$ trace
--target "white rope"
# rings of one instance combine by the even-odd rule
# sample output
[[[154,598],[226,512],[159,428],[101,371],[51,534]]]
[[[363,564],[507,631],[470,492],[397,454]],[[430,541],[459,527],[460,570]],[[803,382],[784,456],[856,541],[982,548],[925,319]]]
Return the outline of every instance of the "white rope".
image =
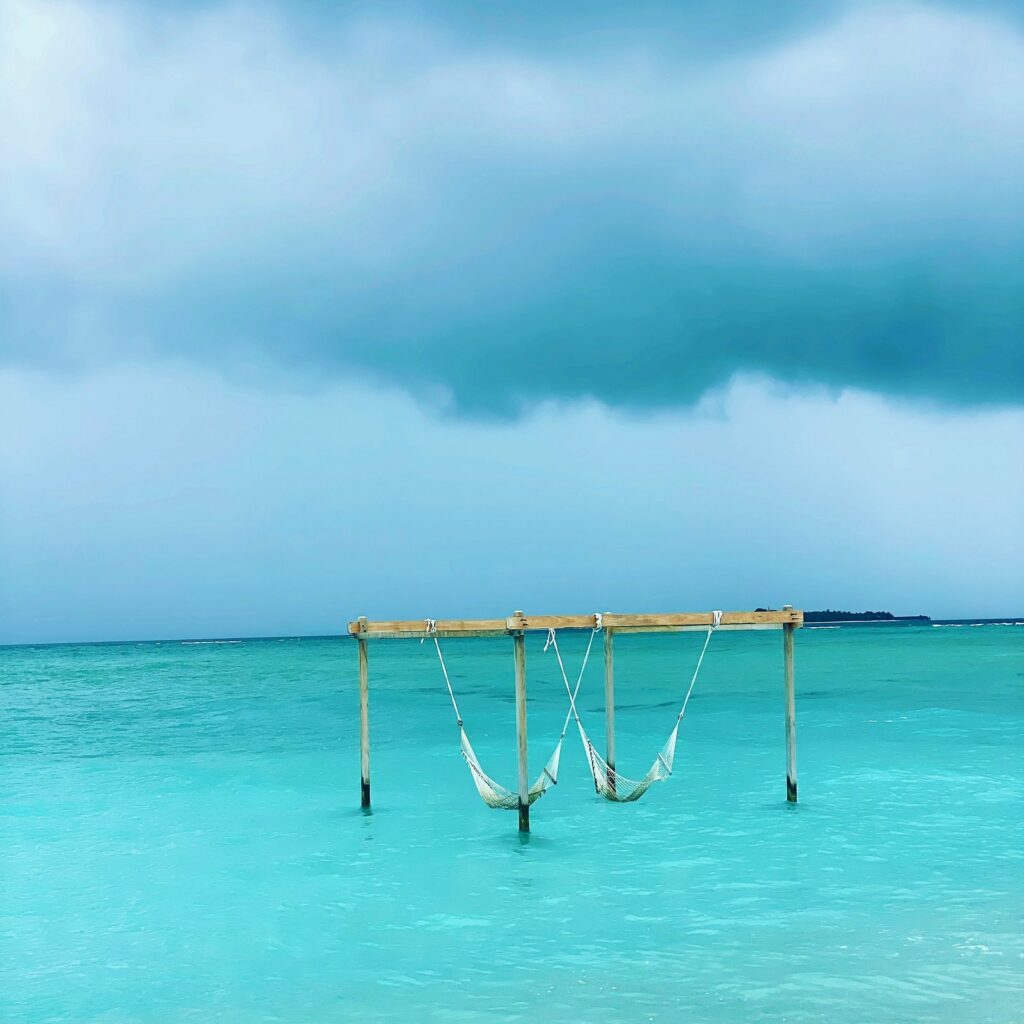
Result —
[[[566,716],[561,734],[562,739],[566,734],[570,721],[574,718],[579,722],[579,717],[575,703],[589,659],[595,635],[599,630],[600,626],[595,626],[591,632],[574,690],[570,688],[567,675],[557,642],[556,632],[554,628],[549,628],[547,640],[544,648],[544,652],[548,651],[549,646],[553,646],[569,700],[569,711]],[[600,618],[599,612],[596,618]]]
[[[681,721],[684,716],[686,709],[689,700],[699,673],[713,632],[720,624],[723,612],[720,610],[713,611],[713,621],[708,629],[701,652],[699,657],[688,689],[680,711],[677,717],[677,723]]]
[[[586,752],[591,773],[597,789],[597,767],[594,758],[597,753],[584,728],[576,706],[576,700],[589,659],[595,635],[602,627],[600,613],[595,613],[595,625],[592,629],[574,690],[570,689],[568,678],[558,644],[555,628],[549,628],[544,650],[545,653],[551,645],[554,649],[570,704],[570,708],[564,723],[560,741],[565,737],[571,717],[575,719]]]
[[[454,692],[436,633],[436,620],[432,619],[426,619],[426,626],[427,632],[431,634],[441,667],[444,678],[459,727],[463,728],[463,720],[455,697]],[[425,641],[426,637],[421,639],[421,645]]]

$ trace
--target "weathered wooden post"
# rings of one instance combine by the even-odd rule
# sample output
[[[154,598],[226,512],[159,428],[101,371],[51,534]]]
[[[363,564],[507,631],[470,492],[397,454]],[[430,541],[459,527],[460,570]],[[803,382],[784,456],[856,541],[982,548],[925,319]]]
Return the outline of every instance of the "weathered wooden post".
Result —
[[[529,779],[528,765],[525,634],[522,628],[513,633],[514,644],[516,724],[518,756],[518,797],[519,831],[525,833],[530,831]],[[513,615],[521,625],[525,625],[522,611],[516,610]]]
[[[606,713],[606,759],[608,766],[607,782],[610,789],[614,792],[616,787],[614,770],[616,761],[615,742],[615,702],[613,652],[613,633],[610,627],[605,627],[604,632],[605,707]]]
[[[359,657],[360,713],[361,794],[361,808],[369,808],[371,804],[370,781],[369,697],[368,674],[368,656],[367,641],[362,635],[357,638]],[[358,621],[361,632],[366,630],[367,617],[360,617]]]
[[[794,623],[788,622],[783,625],[785,674],[785,708],[787,767],[786,789],[788,802],[797,802],[796,730],[795,711],[794,650]],[[792,605],[784,605],[784,611],[792,611]]]

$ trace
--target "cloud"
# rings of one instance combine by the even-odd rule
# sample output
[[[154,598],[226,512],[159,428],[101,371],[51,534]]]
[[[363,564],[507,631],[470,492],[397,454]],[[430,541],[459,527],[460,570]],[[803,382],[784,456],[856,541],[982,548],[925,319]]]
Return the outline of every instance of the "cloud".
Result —
[[[543,611],[777,606],[883,608],[938,617],[1024,613],[1023,476],[1019,471],[1024,409],[935,410],[906,406],[862,393],[784,395],[762,380],[738,379],[692,410],[631,417],[597,403],[545,404],[518,420],[481,423],[434,415],[400,392],[331,381],[314,395],[241,386],[200,367],[109,368],[70,379],[16,370],[0,371],[0,642],[335,632],[351,617],[499,617],[518,607]]]
[[[363,375],[450,400],[458,411],[508,413],[540,400],[586,397],[635,408],[684,405],[741,372],[958,403],[1024,403],[1024,35],[1009,21],[950,8],[860,5],[780,34],[752,34],[749,46],[694,48],[622,25],[621,41],[545,47],[536,35],[493,35],[437,20],[334,15],[298,23],[274,7],[172,9],[0,0],[0,359],[68,368],[168,356],[208,362],[224,370],[312,378]]]

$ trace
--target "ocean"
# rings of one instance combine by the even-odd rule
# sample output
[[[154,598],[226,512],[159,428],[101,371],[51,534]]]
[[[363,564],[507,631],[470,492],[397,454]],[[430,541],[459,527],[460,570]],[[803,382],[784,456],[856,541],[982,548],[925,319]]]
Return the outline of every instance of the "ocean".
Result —
[[[786,804],[782,635],[770,632],[715,634],[680,734],[674,774],[633,805],[596,799],[576,733],[567,736],[558,785],[533,806],[531,835],[518,834],[515,813],[485,808],[458,750],[458,733],[432,648],[413,641],[370,642],[373,813],[359,810],[357,646],[347,638],[10,647],[0,651],[0,1019],[13,1022],[245,1022],[700,1022],[1020,1022],[1024,1012],[1024,625],[887,624],[799,630],[795,636],[800,803]],[[702,636],[683,634],[616,639],[618,769],[637,779],[645,772],[673,724]],[[486,771],[514,789],[516,775],[511,640],[447,640],[445,652],[469,734]],[[527,652],[531,777],[539,772],[561,729],[566,701],[552,653],[530,635]],[[599,656],[583,684],[579,706],[592,735],[603,736],[603,689]],[[571,672],[586,638],[560,638]]]

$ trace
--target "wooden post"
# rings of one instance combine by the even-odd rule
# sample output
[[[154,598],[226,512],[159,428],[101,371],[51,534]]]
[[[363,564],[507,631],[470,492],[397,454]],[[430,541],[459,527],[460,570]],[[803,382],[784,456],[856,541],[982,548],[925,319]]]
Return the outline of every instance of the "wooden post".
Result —
[[[530,831],[529,778],[528,765],[526,686],[526,668],[525,635],[520,629],[514,635],[516,725],[518,754],[518,795],[519,831],[526,833]],[[520,619],[523,614],[520,610],[513,614]]]
[[[358,637],[360,701],[360,744],[361,766],[361,807],[365,809],[371,806],[370,783],[370,758],[369,713],[368,654],[366,638]],[[360,624],[365,625],[366,621],[365,617],[359,620]]]
[[[794,656],[794,627],[792,623],[787,623],[783,626],[785,674],[785,709],[787,768],[786,787],[787,801],[797,803],[796,729],[795,710]],[[788,610],[792,606],[786,605],[783,610]]]
[[[616,763],[615,740],[615,701],[613,655],[613,633],[611,629],[606,627],[604,631],[605,706],[606,712],[606,760],[608,764],[607,782],[610,789],[614,792],[616,788],[614,768]]]

